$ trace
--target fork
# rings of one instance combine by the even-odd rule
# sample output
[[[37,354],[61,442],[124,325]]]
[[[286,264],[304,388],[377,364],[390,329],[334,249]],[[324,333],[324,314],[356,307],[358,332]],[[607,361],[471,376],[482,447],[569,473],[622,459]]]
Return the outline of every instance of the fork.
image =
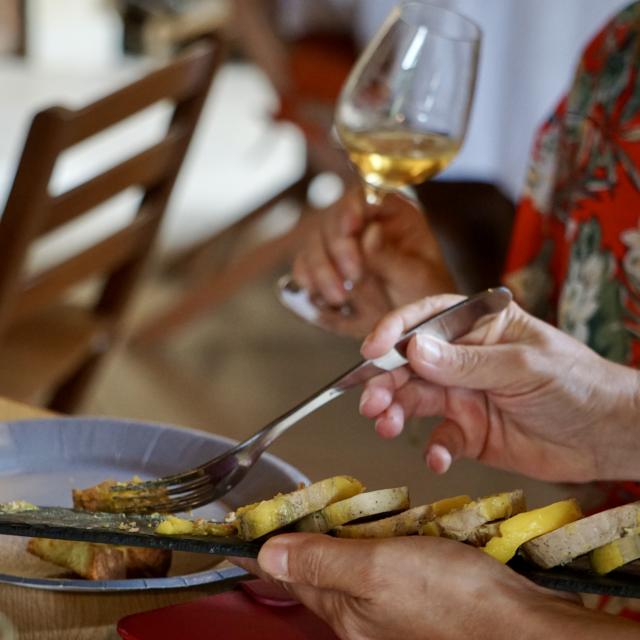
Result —
[[[293,425],[346,392],[380,374],[407,365],[406,352],[410,340],[418,333],[426,333],[446,341],[453,341],[469,333],[477,322],[486,315],[498,313],[508,306],[512,299],[512,293],[505,287],[497,287],[474,295],[418,324],[405,333],[389,352],[377,359],[363,361],[278,418],[274,420],[250,437],[213,459],[193,469],[155,480],[131,484],[120,483],[111,489],[111,495],[122,512],[147,513],[151,512],[172,513],[191,510],[210,503],[226,494],[242,480],[264,451]]]

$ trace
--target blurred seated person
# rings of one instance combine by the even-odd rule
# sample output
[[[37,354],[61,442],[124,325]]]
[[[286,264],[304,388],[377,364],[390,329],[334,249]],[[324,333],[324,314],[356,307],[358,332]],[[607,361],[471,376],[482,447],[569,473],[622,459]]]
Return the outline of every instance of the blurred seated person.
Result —
[[[357,56],[356,40],[353,34],[359,0],[240,0],[233,1],[235,27],[245,52],[265,72],[278,94],[280,101],[279,109],[274,118],[293,122],[302,130],[309,144],[310,160],[321,170],[339,170],[345,163],[342,155],[330,141],[334,104]]]
[[[515,220],[503,279],[524,309],[557,326],[609,360],[637,368],[640,363],[640,73],[640,2],[634,2],[618,13],[586,47],[579,62],[571,88],[536,136],[526,185]],[[351,317],[332,312],[323,313],[323,325],[340,333],[365,336],[385,312],[426,296],[455,290],[454,278],[426,216],[414,202],[396,194],[387,197],[380,208],[365,207],[360,193],[351,192],[322,215],[294,262],[293,275],[296,282],[335,307],[350,302],[356,311]],[[627,482],[604,486],[603,509],[640,498],[640,484]],[[614,599],[598,606],[616,612],[620,604]]]
[[[534,146],[527,184],[518,209],[503,281],[513,290],[522,307],[555,324],[613,361],[636,366],[640,363],[640,74],[640,2],[634,2],[621,12],[592,40],[583,53],[570,91],[538,133]],[[334,306],[350,301],[370,313],[366,318],[336,317],[335,330],[358,336],[367,334],[384,311],[423,297],[455,289],[451,272],[438,241],[422,211],[410,200],[397,194],[387,196],[380,208],[365,207],[360,193],[353,191],[318,217],[318,223],[294,261],[294,280]],[[344,282],[368,284],[361,289],[376,298],[377,305],[358,304],[358,286],[351,292]]]

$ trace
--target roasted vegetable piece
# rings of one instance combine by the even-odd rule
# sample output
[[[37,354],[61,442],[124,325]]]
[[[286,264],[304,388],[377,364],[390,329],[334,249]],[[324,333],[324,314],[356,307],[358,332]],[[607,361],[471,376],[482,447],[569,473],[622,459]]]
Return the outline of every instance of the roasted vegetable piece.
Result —
[[[73,504],[75,508],[84,510],[117,513],[122,512],[122,500],[127,499],[127,510],[132,511],[132,505],[139,504],[143,509],[150,503],[156,503],[162,500],[166,500],[168,496],[165,487],[141,490],[112,491],[117,487],[123,487],[129,484],[139,484],[143,481],[138,477],[134,477],[130,483],[107,480],[97,485],[84,489],[72,489]]]
[[[73,541],[36,538],[30,540],[27,547],[28,551],[44,560],[71,570],[78,575],[90,580],[115,580],[139,577],[158,577],[165,576],[169,568],[171,560],[171,552],[166,550],[124,547]]]
[[[435,520],[422,526],[419,531],[421,535],[441,536],[465,542],[480,526],[493,521],[503,519],[524,511],[525,507],[524,495],[521,489],[516,491],[489,496],[467,504],[461,508],[441,516]]]
[[[162,535],[189,535],[226,537],[236,534],[236,529],[233,525],[225,523],[220,523],[208,521],[201,518],[193,520],[185,519],[174,516],[168,516],[156,526],[155,532]]]
[[[499,535],[492,538],[483,549],[487,553],[501,562],[506,563],[511,560],[521,545],[535,538],[555,530],[577,520],[582,517],[582,511],[575,500],[570,499],[551,504],[541,508],[518,514],[500,523],[499,528]]]
[[[329,505],[361,493],[365,487],[357,480],[348,476],[337,476],[313,484],[309,486],[290,493],[277,496],[272,499],[238,509],[235,513],[231,523],[236,525],[241,539],[250,541],[261,537],[276,530],[289,525],[312,513],[320,510]]]
[[[636,560],[640,559],[640,527],[630,531],[622,537],[612,542],[597,548],[590,553],[590,560],[593,570],[600,575],[604,575],[627,564]]]
[[[619,538],[629,529],[633,529],[640,526],[640,501],[598,513],[581,519],[528,542],[523,546],[523,550],[532,561],[543,568],[550,568],[570,562],[574,559]]]
[[[332,504],[319,511],[305,517],[297,523],[295,527],[297,531],[321,533],[329,531],[340,525],[364,517],[408,509],[409,505],[409,494],[407,486],[374,491],[360,494]]]
[[[503,520],[485,524],[480,526],[473,530],[465,542],[473,546],[482,547],[486,545],[491,539],[500,534],[500,525],[505,521]]]
[[[21,500],[15,500],[9,502],[0,504],[0,513],[6,514],[15,513],[38,510],[37,506],[31,503]]]
[[[384,538],[417,534],[420,527],[423,523],[460,508],[471,501],[470,497],[465,495],[444,499],[428,505],[419,506],[386,518],[371,522],[341,526],[337,527],[334,532],[338,537],[349,538]]]
[[[28,547],[33,553],[37,549],[42,554],[47,553],[54,554],[59,560],[48,560],[70,568],[83,577],[106,580],[110,579],[166,576],[172,561],[172,550],[116,546],[57,540],[47,540],[45,544],[36,540],[31,540]],[[119,512],[118,499],[122,494],[110,491],[115,486],[121,486],[125,483],[107,480],[97,485],[83,490],[76,489],[72,491],[74,508],[90,511],[98,511]],[[154,498],[166,493],[165,488],[154,492]],[[131,482],[138,483],[143,481],[135,476]],[[148,499],[152,495],[142,492],[138,492]],[[132,495],[129,490],[124,495]],[[76,566],[70,566],[71,561]],[[121,576],[123,569],[125,574]]]

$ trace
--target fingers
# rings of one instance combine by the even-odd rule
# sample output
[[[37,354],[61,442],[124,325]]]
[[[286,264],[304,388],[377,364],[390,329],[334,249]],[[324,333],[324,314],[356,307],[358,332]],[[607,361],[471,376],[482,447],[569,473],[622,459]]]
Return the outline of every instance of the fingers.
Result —
[[[303,247],[294,260],[293,269],[293,277],[299,284],[313,293],[318,294],[332,305],[342,305],[348,297],[345,281],[358,281],[362,276],[363,266],[358,237],[363,225],[364,215],[361,201],[356,193],[350,192],[337,203],[328,209],[316,214],[319,218],[319,224],[315,225],[306,238]]]
[[[443,474],[447,472],[451,466],[454,460],[463,456],[465,452],[465,436],[458,424],[451,420],[443,420],[433,431],[429,440],[425,453],[425,461],[428,467],[436,474]]]
[[[438,475],[446,473],[452,465],[453,459],[452,455],[448,448],[441,445],[435,444],[430,446],[425,456],[425,461],[429,469]]]
[[[359,409],[361,414],[366,417],[375,418],[388,409],[394,399],[396,392],[408,382],[410,377],[410,372],[405,368],[400,368],[388,373],[377,376],[367,383],[361,396]]]
[[[441,387],[410,377],[408,370],[404,368],[376,377],[368,383],[362,395],[360,405],[360,413],[365,416],[376,420],[375,428],[378,435],[384,438],[393,438],[401,433],[406,419],[415,416],[423,417],[428,416],[443,415],[445,411],[446,391]]]
[[[317,230],[307,238],[305,248],[297,257],[294,262],[293,269],[294,278],[303,286],[313,293],[321,295],[327,302],[333,305],[341,305],[346,301],[347,293],[344,284],[344,279],[336,269],[326,249],[323,237]]]
[[[403,430],[406,418],[404,407],[399,403],[393,403],[376,419],[375,429],[378,435],[385,439],[391,439],[397,437]]]
[[[339,591],[355,597],[365,597],[370,595],[366,578],[369,574],[370,560],[370,545],[364,541],[337,540],[327,536],[315,534],[286,534],[269,539],[263,546],[258,557],[258,562],[262,570],[273,578],[285,582],[319,589]]]
[[[365,340],[361,349],[362,355],[368,359],[374,359],[383,355],[388,352],[405,332],[420,322],[464,299],[465,297],[451,294],[444,294],[436,296],[431,296],[387,314],[374,328],[370,335]]]
[[[514,381],[514,372],[519,372],[518,378],[522,379],[522,372],[527,370],[527,361],[526,348],[518,345],[497,345],[483,346],[452,344],[435,338],[426,334],[418,334],[409,344],[407,355],[411,369],[420,377],[430,382],[447,387],[455,386],[469,389],[499,391],[512,385]]]

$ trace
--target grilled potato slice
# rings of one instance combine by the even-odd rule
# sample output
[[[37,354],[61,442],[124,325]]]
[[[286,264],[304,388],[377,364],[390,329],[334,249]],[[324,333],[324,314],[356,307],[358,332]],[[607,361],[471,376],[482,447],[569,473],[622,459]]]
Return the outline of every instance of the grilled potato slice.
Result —
[[[238,509],[231,517],[230,523],[236,525],[240,539],[250,541],[287,526],[314,512],[318,511],[333,503],[349,498],[362,492],[365,488],[359,481],[349,476],[335,476],[290,493],[277,496],[272,499]]]
[[[193,520],[185,519],[170,515],[163,519],[156,528],[155,532],[162,535],[185,535],[204,536],[227,537],[236,534],[236,529],[232,524],[212,522],[201,518]]]
[[[499,528],[499,535],[492,538],[483,549],[487,553],[501,562],[506,563],[513,558],[520,546],[533,539],[548,533],[582,518],[582,511],[574,499],[562,501],[537,509],[518,514],[500,523]]]
[[[360,494],[332,504],[319,511],[306,516],[296,524],[295,530],[305,532],[324,533],[348,522],[364,517],[408,509],[409,505],[409,494],[407,486],[398,488],[384,489]]]
[[[335,528],[334,532],[336,536],[346,538],[384,538],[411,535],[417,534],[421,525],[426,522],[457,509],[471,502],[471,498],[465,495],[445,499],[426,505],[416,507],[395,515],[372,522],[340,526]]]
[[[459,509],[443,515],[432,521],[422,525],[419,532],[423,535],[441,536],[461,541],[465,541],[482,525],[520,513],[526,509],[523,490],[516,491],[489,496],[466,504]]]
[[[500,525],[505,521],[503,520],[485,524],[478,527],[471,533],[465,542],[473,546],[479,547],[483,547],[492,539],[496,536],[500,535]]]
[[[568,563],[579,556],[610,543],[622,536],[626,530],[633,529],[640,526],[640,502],[635,502],[608,510],[586,517],[550,532],[526,543],[523,548],[528,557],[535,563],[543,568],[550,568]]]

